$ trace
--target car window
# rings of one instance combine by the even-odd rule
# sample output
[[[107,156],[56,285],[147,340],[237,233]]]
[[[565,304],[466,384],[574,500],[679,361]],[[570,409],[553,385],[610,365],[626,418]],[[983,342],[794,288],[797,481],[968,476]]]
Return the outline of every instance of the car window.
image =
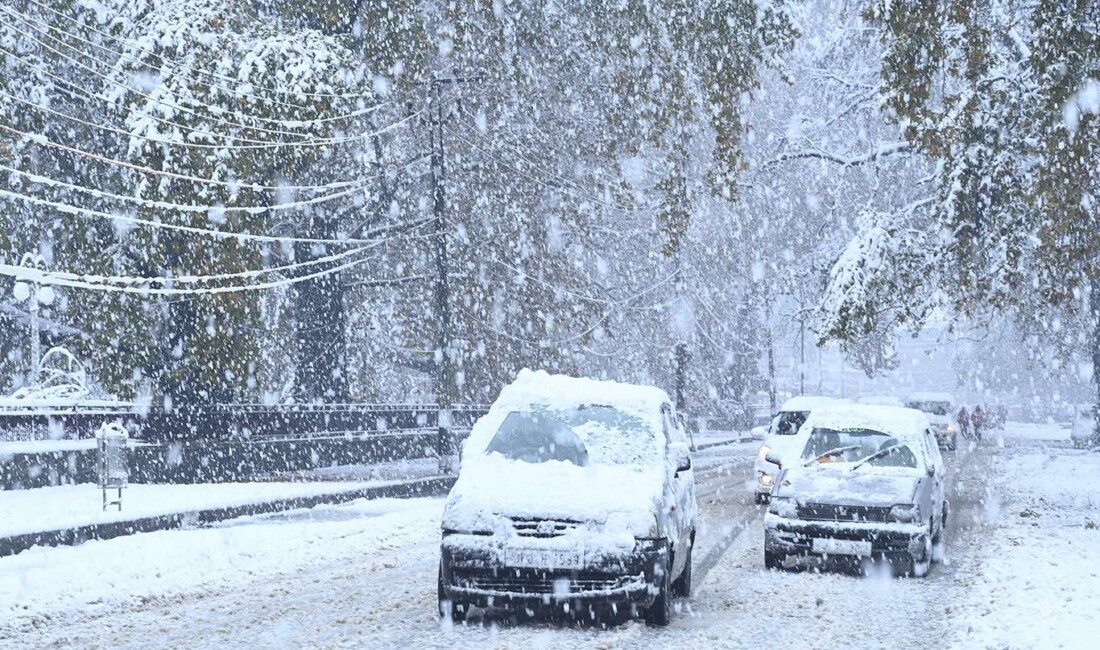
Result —
[[[845,429],[838,429],[815,427],[812,431],[802,454],[804,460],[822,463],[843,462],[852,463],[864,461],[873,466],[919,467],[919,461],[914,451],[896,438],[884,432],[861,428]]]
[[[484,452],[488,455],[496,453],[511,459],[531,463],[562,461],[580,466],[595,465],[648,465],[660,462],[659,449],[654,443],[655,432],[640,418],[605,405],[587,405],[567,410],[551,410],[537,405],[526,411],[515,411],[507,415]]]
[[[774,426],[774,433],[777,435],[793,435],[797,433],[799,429],[806,421],[809,415],[809,411],[782,411],[777,415]]]
[[[679,437],[677,433],[675,422],[673,418],[672,409],[670,405],[666,403],[661,405],[662,427],[664,434],[666,443],[670,443],[676,441]]]

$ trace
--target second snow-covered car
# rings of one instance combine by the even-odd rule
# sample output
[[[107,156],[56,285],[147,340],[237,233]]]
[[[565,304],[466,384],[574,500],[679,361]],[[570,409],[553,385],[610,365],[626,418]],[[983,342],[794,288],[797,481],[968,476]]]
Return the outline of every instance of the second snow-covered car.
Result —
[[[1096,428],[1095,417],[1096,409],[1092,406],[1084,406],[1078,407],[1071,431],[1071,437],[1074,447],[1080,449],[1087,448],[1093,445],[1096,437]]]
[[[838,401],[828,397],[802,395],[787,399],[773,418],[757,455],[754,465],[755,484],[754,488],[755,502],[761,504],[767,501],[779,469],[777,465],[767,460],[767,455],[773,455],[781,459],[788,455],[797,455],[801,453],[803,442],[795,436],[813,409],[834,404]]]
[[[950,393],[928,392],[920,392],[909,395],[906,401],[906,407],[918,410],[926,414],[931,424],[938,445],[941,449],[956,450],[960,426],[955,420],[955,399]]]
[[[924,576],[932,559],[934,545],[941,542],[947,518],[944,464],[926,416],[917,410],[897,407],[848,405],[815,410],[802,428],[809,432],[801,459],[785,459],[765,520],[765,566],[780,569],[790,556],[846,556],[886,560],[897,574]]]
[[[502,392],[487,414],[477,421],[465,443],[460,473],[444,507],[438,593],[441,615],[456,621],[466,616],[470,607],[512,607],[522,611],[549,608],[584,614],[612,604],[620,611],[644,616],[648,624],[668,625],[673,597],[690,595],[696,519],[695,487],[687,439],[666,393],[658,388],[553,375],[525,370]]]

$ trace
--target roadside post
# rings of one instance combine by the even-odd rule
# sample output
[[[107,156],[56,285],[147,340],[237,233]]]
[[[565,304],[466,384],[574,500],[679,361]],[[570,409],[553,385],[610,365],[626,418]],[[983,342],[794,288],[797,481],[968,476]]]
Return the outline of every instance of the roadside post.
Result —
[[[115,505],[121,512],[122,502],[122,489],[127,486],[129,470],[128,465],[128,431],[117,421],[104,423],[96,432],[97,444],[97,453],[98,483],[102,493],[102,506],[104,511],[110,506]],[[109,500],[108,492],[117,490],[117,495],[113,500]]]

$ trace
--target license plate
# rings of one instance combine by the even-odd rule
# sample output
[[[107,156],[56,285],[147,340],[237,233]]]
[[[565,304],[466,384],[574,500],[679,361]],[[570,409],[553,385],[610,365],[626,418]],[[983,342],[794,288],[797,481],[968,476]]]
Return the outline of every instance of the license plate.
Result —
[[[504,551],[506,565],[514,567],[556,569],[578,569],[583,567],[583,554],[578,550],[536,549],[525,548],[511,548]]]
[[[849,540],[826,538],[814,538],[812,542],[812,551],[817,554],[870,556],[872,553],[872,543],[869,541]]]

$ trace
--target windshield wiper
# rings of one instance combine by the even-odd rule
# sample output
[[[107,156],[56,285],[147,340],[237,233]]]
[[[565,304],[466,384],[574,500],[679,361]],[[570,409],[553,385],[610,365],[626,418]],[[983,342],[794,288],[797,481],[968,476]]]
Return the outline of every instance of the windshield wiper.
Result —
[[[856,464],[851,467],[852,472],[853,471],[873,460],[883,456],[896,449],[902,448],[905,445],[898,444],[897,444],[881,449],[859,460]]]
[[[853,450],[862,448],[862,445],[847,445],[849,446],[838,447],[817,455],[814,459],[804,464],[807,467],[812,464],[820,462],[820,459],[841,453],[845,451]]]

